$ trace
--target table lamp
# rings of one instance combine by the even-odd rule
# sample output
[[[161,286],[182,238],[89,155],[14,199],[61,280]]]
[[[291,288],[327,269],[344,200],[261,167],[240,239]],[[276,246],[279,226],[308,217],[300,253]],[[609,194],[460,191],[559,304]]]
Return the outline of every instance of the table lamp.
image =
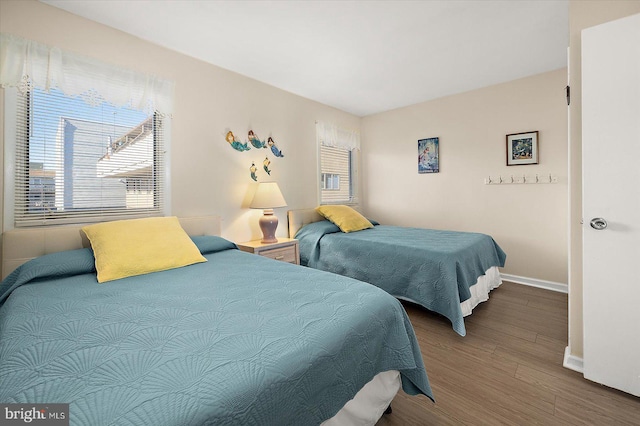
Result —
[[[263,182],[259,183],[249,208],[258,209],[263,209],[263,215],[258,222],[263,234],[262,243],[274,243],[278,241],[275,234],[278,224],[278,218],[274,214],[273,208],[284,207],[287,205],[285,200],[276,182]]]

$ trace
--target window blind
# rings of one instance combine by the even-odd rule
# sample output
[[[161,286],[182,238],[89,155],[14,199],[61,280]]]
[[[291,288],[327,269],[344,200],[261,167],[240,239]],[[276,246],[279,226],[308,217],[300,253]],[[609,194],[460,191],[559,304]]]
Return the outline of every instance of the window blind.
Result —
[[[321,145],[320,149],[321,163],[321,203],[351,203],[352,201],[351,167],[352,151],[346,149]]]
[[[358,154],[360,147],[360,136],[358,131],[338,126],[334,124],[316,121],[316,137],[319,149],[319,191],[320,195],[319,200],[320,204],[358,204]]]
[[[360,136],[358,131],[344,128],[331,123],[317,122],[316,123],[316,136],[319,149],[319,169],[320,204],[358,204],[357,193],[357,175],[358,153],[360,146]]]
[[[90,105],[79,97],[68,96],[56,89],[45,91],[35,87],[17,96],[14,193],[14,219],[16,227],[71,223],[81,223],[162,215],[164,206],[164,179],[165,174],[163,117],[157,113],[148,113],[122,106],[114,106],[106,102]]]
[[[5,115],[10,118],[4,129],[17,129],[7,134],[5,145],[14,148],[6,158],[13,159],[7,167],[13,169],[5,183],[6,207],[11,208],[15,227],[70,223],[81,223],[126,218],[161,215],[165,213],[165,166],[173,99],[173,82],[94,59],[13,35],[1,33],[0,39],[0,87],[5,88]]]

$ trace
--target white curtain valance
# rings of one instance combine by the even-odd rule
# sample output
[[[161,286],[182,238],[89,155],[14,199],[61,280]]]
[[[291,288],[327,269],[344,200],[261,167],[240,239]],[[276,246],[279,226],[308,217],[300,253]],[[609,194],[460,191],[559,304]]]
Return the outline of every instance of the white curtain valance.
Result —
[[[330,123],[316,122],[316,132],[318,141],[324,146],[336,147],[349,150],[360,150],[360,135],[358,131],[347,129]]]
[[[160,79],[156,77],[111,65],[97,60],[16,36],[2,33],[0,37],[0,87],[17,87],[20,92],[24,93],[32,88],[39,88],[47,91],[55,88],[70,96],[79,96],[91,105],[98,105],[104,101],[117,106],[125,106],[150,112],[155,111],[165,114],[172,114],[173,82]]]

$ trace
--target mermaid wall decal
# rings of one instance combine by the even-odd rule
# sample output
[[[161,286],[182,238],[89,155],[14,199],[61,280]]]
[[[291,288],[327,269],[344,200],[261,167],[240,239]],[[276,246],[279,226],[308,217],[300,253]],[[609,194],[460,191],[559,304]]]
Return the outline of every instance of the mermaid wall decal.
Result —
[[[249,142],[250,142],[252,146],[259,149],[262,148],[267,148],[267,146],[266,142],[260,140],[257,136],[253,131],[254,130],[249,130],[248,135]]]
[[[265,156],[265,160],[263,162],[263,167],[265,171],[269,176],[271,172],[271,171],[269,168],[270,163],[271,163],[267,156],[266,158]]]
[[[277,157],[284,157],[284,155],[275,144],[275,142],[272,138],[271,135],[268,139],[267,143],[269,146],[273,154]]]
[[[226,135],[226,141],[236,150],[241,152],[243,151],[247,151],[251,149],[245,141],[245,143],[239,142],[241,141],[236,140],[235,135],[231,132],[233,131],[228,131]]]
[[[255,166],[255,162],[252,162],[252,163],[249,169],[251,178],[255,181],[257,181],[257,176],[256,171],[257,173],[257,167]]]
[[[252,147],[258,149],[264,149],[269,148],[275,157],[283,158],[284,156],[283,152],[279,149],[274,140],[270,135],[266,141],[261,140],[253,130],[248,130],[248,142],[243,142],[237,139],[237,138],[231,130],[227,129],[225,139],[234,150],[241,152],[252,150]],[[258,170],[259,166],[255,166],[257,161],[253,160],[249,168],[250,174],[250,178],[254,181],[258,182]],[[270,169],[272,162],[267,154],[262,162],[262,168],[267,175],[271,176],[272,169]]]

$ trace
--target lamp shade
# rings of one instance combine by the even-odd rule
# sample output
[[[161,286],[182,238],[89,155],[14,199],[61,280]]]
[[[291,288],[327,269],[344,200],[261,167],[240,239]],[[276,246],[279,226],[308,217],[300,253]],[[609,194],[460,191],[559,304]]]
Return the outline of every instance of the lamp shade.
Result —
[[[281,207],[285,207],[287,204],[276,182],[260,182],[258,186],[251,203],[249,207],[256,209],[271,209]]]

